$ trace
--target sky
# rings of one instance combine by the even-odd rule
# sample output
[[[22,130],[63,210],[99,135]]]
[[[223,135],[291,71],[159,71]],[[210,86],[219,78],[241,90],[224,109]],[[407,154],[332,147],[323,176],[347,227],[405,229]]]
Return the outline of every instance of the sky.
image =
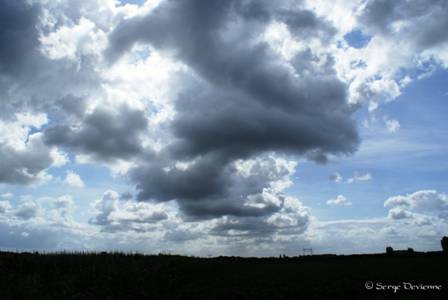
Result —
[[[386,247],[424,251],[439,250],[441,237],[448,234],[448,122],[448,2],[441,0],[331,0],[230,0],[226,1],[176,0],[120,1],[106,0],[55,0],[0,0],[0,249],[26,251],[117,251],[211,256],[224,255],[255,256],[299,255],[303,248],[313,248],[314,253],[342,254],[384,252]]]

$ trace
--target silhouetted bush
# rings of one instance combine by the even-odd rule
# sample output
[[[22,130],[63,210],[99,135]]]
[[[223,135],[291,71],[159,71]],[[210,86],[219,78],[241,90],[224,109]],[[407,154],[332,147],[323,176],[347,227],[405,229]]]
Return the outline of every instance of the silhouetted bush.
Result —
[[[394,252],[393,248],[389,246],[386,248],[386,252],[388,255],[392,255]]]
[[[448,253],[448,237],[446,236],[444,236],[441,240],[441,247],[442,245],[443,252]]]

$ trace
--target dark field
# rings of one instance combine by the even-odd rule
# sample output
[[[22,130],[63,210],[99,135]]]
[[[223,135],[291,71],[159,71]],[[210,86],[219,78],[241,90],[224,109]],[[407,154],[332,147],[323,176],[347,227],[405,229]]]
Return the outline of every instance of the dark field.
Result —
[[[448,299],[448,257],[440,252],[388,255],[384,254],[341,256],[328,255],[282,258],[236,258],[231,257],[199,258],[170,255],[154,255],[150,256],[100,253],[96,254],[42,254],[0,252],[0,299],[390,299]],[[443,290],[417,290],[416,286],[422,284],[424,289],[437,284]],[[366,281],[371,281],[374,286],[369,292],[365,287]],[[392,285],[400,287],[395,294]]]

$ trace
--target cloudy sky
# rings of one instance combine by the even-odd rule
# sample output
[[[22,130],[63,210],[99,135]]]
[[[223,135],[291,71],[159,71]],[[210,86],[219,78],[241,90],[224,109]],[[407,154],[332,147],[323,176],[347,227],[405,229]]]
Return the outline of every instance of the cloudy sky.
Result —
[[[346,253],[383,252],[386,246],[419,250],[439,250],[441,237],[448,234],[448,123],[448,3],[443,0],[276,0],[149,0],[145,1],[79,0],[0,0],[0,249],[37,250],[118,250],[151,253],[166,252],[199,255],[299,255],[304,247],[312,247],[316,253]]]

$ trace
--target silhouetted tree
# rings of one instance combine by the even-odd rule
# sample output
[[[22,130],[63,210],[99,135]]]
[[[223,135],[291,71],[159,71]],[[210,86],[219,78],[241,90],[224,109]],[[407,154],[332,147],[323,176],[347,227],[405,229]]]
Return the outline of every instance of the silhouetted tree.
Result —
[[[386,248],[386,252],[388,255],[392,255],[394,252],[393,248],[389,246]]]
[[[413,248],[409,248],[407,249],[408,253],[414,253],[414,249]]]
[[[441,240],[441,247],[442,245],[443,252],[448,253],[448,237],[446,236],[444,236]]]

